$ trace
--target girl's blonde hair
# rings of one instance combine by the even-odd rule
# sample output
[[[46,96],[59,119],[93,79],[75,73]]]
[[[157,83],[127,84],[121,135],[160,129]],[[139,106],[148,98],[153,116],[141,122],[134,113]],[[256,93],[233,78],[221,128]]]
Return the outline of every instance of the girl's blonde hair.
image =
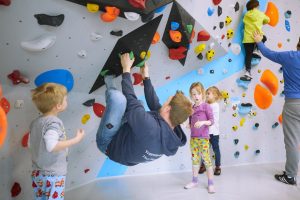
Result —
[[[190,96],[191,98],[192,96],[192,89],[194,89],[198,92],[202,94],[202,97],[204,101],[205,99],[205,95],[206,97],[204,86],[199,82],[194,82],[196,83],[192,83],[192,85],[191,85],[189,90]]]
[[[62,85],[54,83],[46,83],[32,90],[32,100],[40,112],[44,114],[50,112],[56,105],[64,103],[63,102],[64,97],[67,95],[67,89]]]
[[[206,91],[206,95],[209,91],[210,92],[212,93],[214,98],[211,100],[207,100],[208,103],[213,103],[218,101],[222,99],[222,95],[218,88],[214,86],[211,86],[213,87],[209,87]]]

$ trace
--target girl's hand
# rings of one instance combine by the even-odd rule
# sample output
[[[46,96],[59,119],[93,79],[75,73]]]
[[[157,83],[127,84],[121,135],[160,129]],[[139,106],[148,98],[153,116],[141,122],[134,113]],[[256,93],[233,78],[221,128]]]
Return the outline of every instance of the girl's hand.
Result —
[[[135,60],[134,57],[131,61],[130,56],[130,54],[128,53],[124,53],[126,54],[122,54],[121,57],[121,64],[123,69],[123,73],[128,72],[130,72],[132,66]]]
[[[197,121],[194,125],[195,128],[199,128],[203,126],[204,124],[205,126],[205,121]]]
[[[85,131],[83,129],[79,129],[79,131],[78,129],[75,137],[77,141],[78,142],[79,142],[83,139],[85,135]]]

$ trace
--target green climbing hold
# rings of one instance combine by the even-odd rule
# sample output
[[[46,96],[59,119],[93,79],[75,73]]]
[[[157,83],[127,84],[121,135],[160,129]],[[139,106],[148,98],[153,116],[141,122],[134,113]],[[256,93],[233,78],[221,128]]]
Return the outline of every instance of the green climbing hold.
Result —
[[[103,71],[102,72],[101,70],[100,75],[104,77],[109,71],[110,70],[105,70]]]
[[[144,66],[147,59],[144,59],[144,60],[137,64],[136,67],[143,67]]]
[[[189,34],[191,34],[193,30],[193,25],[187,25],[187,30]]]

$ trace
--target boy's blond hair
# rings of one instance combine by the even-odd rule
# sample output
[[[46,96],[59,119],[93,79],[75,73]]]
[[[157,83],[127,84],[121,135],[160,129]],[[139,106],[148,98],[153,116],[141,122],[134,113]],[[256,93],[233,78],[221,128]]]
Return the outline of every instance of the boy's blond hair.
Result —
[[[198,92],[202,94],[202,99],[204,100],[206,99],[206,95],[204,87],[200,82],[194,82],[196,83],[192,83],[192,85],[191,85],[189,90],[190,96],[191,98],[192,96],[192,89],[194,89]]]
[[[54,83],[46,83],[32,90],[32,100],[40,112],[44,114],[50,112],[53,108],[59,104],[62,104],[64,98],[67,94],[67,89],[62,85]]]
[[[206,102],[210,103],[213,103],[218,101],[222,99],[223,96],[222,95],[218,88],[214,86],[210,87],[206,90],[206,93],[211,92],[213,94],[214,98],[213,100],[209,100]]]

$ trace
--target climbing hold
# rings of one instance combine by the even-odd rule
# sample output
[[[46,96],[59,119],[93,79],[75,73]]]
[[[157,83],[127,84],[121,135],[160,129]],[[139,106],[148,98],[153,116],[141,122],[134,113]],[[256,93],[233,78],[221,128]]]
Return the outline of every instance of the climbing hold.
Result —
[[[224,22],[220,22],[219,24],[219,28],[222,29],[224,26]]]
[[[247,119],[243,118],[240,120],[240,126],[243,126],[246,120]]]
[[[125,18],[131,21],[135,21],[139,19],[140,18],[140,14],[133,12],[124,12],[124,16],[127,17]]]
[[[173,42],[177,43],[181,42],[182,35],[179,31],[175,31],[171,30],[169,32],[170,37]]]
[[[227,34],[227,39],[231,39],[233,37],[234,33],[235,32],[231,29],[228,29],[227,32],[226,36]]]
[[[208,61],[211,61],[213,58],[215,54],[215,51],[212,49],[206,52],[206,57]]]
[[[21,188],[20,184],[17,182],[15,182],[12,187],[11,190],[11,197],[15,197],[19,195],[20,194],[22,189]]]
[[[203,52],[206,48],[206,44],[205,43],[203,44],[199,44],[199,45],[195,47],[194,51],[197,55]]]
[[[255,156],[256,155],[260,154],[260,150],[258,148],[255,152]]]
[[[251,66],[255,66],[259,64],[261,60],[261,56],[255,53],[253,53],[252,56],[251,62]]]
[[[282,114],[280,114],[279,118],[278,116],[278,120],[282,125]]]
[[[282,48],[282,43],[280,42],[278,42],[277,46],[279,47],[277,48]]]
[[[278,79],[274,73],[270,70],[265,70],[262,75],[260,79],[261,82],[264,83],[274,96],[277,94],[279,86]]]
[[[1,148],[5,141],[7,133],[7,127],[8,123],[7,122],[7,118],[5,110],[3,109],[2,100],[3,99],[5,98],[2,98],[0,102],[1,103],[0,106],[0,148]],[[0,97],[1,99],[1,95]]]
[[[56,40],[56,36],[52,35],[43,35],[31,41],[29,41],[21,42],[21,47],[28,51],[37,52],[45,50],[53,46]]]
[[[99,5],[91,3],[87,3],[87,5],[86,6],[88,11],[92,13],[98,12],[99,10]]]
[[[256,112],[251,110],[248,114],[250,118],[251,117],[256,116],[258,114]]]
[[[94,102],[95,104],[95,99],[91,99],[86,101],[82,104],[85,106],[89,107],[93,106]]]
[[[46,25],[58,27],[59,26],[63,23],[64,19],[64,14],[61,14],[56,16],[52,16],[44,14],[35,14],[34,16],[37,20],[39,25]]]
[[[111,22],[115,20],[119,15],[120,14],[120,10],[118,8],[114,7],[106,6],[105,8],[106,12],[102,13],[100,16],[101,19],[105,22]]]
[[[91,169],[86,169],[85,168],[84,173],[88,173],[90,170]]]
[[[251,112],[252,106],[252,104],[250,103],[242,103],[238,105],[238,113],[241,115],[245,115]]]
[[[239,126],[233,126],[232,129],[233,131],[237,131],[238,127]]]
[[[23,108],[24,104],[24,100],[16,100],[14,104],[14,108],[16,109],[20,109]]]
[[[150,21],[154,18],[155,14],[154,10],[153,12],[151,12],[148,14],[141,14],[141,19],[143,23],[146,23]]]
[[[3,110],[6,114],[10,111],[10,104],[8,100],[4,97],[2,97],[0,101],[0,105]]]
[[[239,157],[240,153],[241,152],[237,151],[234,153],[234,157],[237,158]]]
[[[289,10],[287,10],[284,15],[285,15],[286,20],[287,19],[291,17],[292,12]]]
[[[103,36],[96,32],[92,32],[90,35],[90,39],[93,41],[95,41],[99,40],[103,38]]]
[[[201,41],[208,41],[210,39],[210,35],[207,31],[203,30],[199,32],[197,36],[197,40],[198,42]]]
[[[248,145],[244,145],[245,152],[246,151],[250,148],[249,147]]]
[[[290,29],[290,24],[288,20],[285,20],[285,27],[288,32],[290,32],[291,28]]]
[[[283,84],[284,82],[283,78],[281,81],[280,79],[280,83]]]
[[[268,24],[274,27],[275,26],[277,25],[279,18],[279,12],[276,6],[273,2],[268,2],[267,8],[265,14],[270,18],[270,22]]]
[[[213,49],[213,48],[215,45],[214,41],[213,43],[212,41],[209,45],[209,48],[212,49]]]
[[[186,57],[185,53],[187,50],[188,49],[182,46],[178,47],[180,48],[169,49],[169,55],[170,59],[175,60],[180,60]]]
[[[233,117],[237,117],[237,113],[233,113],[232,115]]]
[[[259,123],[255,123],[253,127],[254,130],[258,129],[259,125]]]
[[[216,5],[221,4],[219,3],[223,0],[213,0],[213,4]]]
[[[276,128],[279,124],[280,123],[276,122],[272,125],[272,128]]]
[[[86,58],[87,57],[87,53],[86,50],[80,50],[77,55],[82,58]]]
[[[284,89],[280,94],[281,97],[285,96],[284,95]]]
[[[186,24],[187,31],[190,35],[191,34],[193,30],[193,25],[188,24],[187,26]]]
[[[240,5],[239,7],[239,2],[236,2],[235,7],[234,5],[235,12],[239,11]]]
[[[244,89],[248,89],[248,86],[250,82],[250,80],[249,80],[244,77],[241,77],[237,79],[236,82],[238,86],[244,88]]]
[[[232,18],[230,16],[226,16],[225,21],[226,26],[227,26],[232,22]]]
[[[28,84],[30,82],[29,79],[22,75],[20,71],[18,70],[12,70],[14,71],[7,76],[10,80],[11,80],[14,85],[16,85],[20,83]]]
[[[283,68],[281,66],[279,69],[279,73],[282,73],[283,72]]]
[[[200,52],[197,56],[198,59],[203,60],[203,54],[201,53]]]
[[[121,37],[123,35],[123,31],[121,30],[117,30],[119,31],[111,31],[110,34],[116,36]]]
[[[212,16],[214,12],[214,8],[213,7],[209,7],[207,11],[208,16]]]
[[[142,83],[143,79],[141,74],[139,73],[133,73],[132,76],[134,77],[134,81],[133,85],[137,85],[141,83]]]
[[[242,94],[242,97],[246,97],[246,93],[244,91]]]
[[[103,104],[98,103],[94,103],[93,106],[93,110],[96,116],[100,118],[102,118],[103,115],[105,111],[105,106],[101,105]]]
[[[210,74],[214,74],[214,70],[210,70]]]
[[[70,71],[63,69],[57,69],[53,70],[47,71],[39,75],[38,76],[35,80],[35,85],[38,87],[45,83],[50,82],[51,82],[63,85],[67,88],[67,89],[69,93],[72,89],[74,84],[74,81],[73,76]]]
[[[146,7],[145,3],[146,5],[146,0],[128,0],[128,3],[135,8],[142,9],[143,11]]]
[[[163,11],[166,7],[167,5],[163,6],[162,6],[156,9],[155,12],[155,13],[159,13]]]
[[[171,30],[173,30],[174,31],[178,29],[180,25],[178,24],[180,23],[172,21],[171,24]]]
[[[258,69],[258,73],[261,73],[261,69]]]
[[[9,6],[11,4],[11,0],[0,0],[0,5]]]
[[[233,43],[230,47],[231,50],[233,54],[238,55],[240,54],[241,50],[241,46],[239,44],[235,43]]]
[[[29,132],[28,132],[24,134],[22,138],[22,142],[21,143],[23,148],[24,146],[24,148],[28,147],[28,146]]]
[[[239,139],[234,139],[234,144],[237,145],[239,141]]]
[[[86,124],[89,120],[90,119],[90,115],[89,114],[85,114],[82,118],[81,120],[82,124]]]
[[[222,9],[219,5],[218,7],[218,16],[221,16],[222,14]]]
[[[258,84],[257,84],[255,88],[254,95],[254,99],[257,106],[262,109],[266,109],[269,108],[272,103],[272,96],[271,92],[267,89]]]
[[[157,31],[154,36],[151,44],[156,44],[160,39],[160,35]]]

